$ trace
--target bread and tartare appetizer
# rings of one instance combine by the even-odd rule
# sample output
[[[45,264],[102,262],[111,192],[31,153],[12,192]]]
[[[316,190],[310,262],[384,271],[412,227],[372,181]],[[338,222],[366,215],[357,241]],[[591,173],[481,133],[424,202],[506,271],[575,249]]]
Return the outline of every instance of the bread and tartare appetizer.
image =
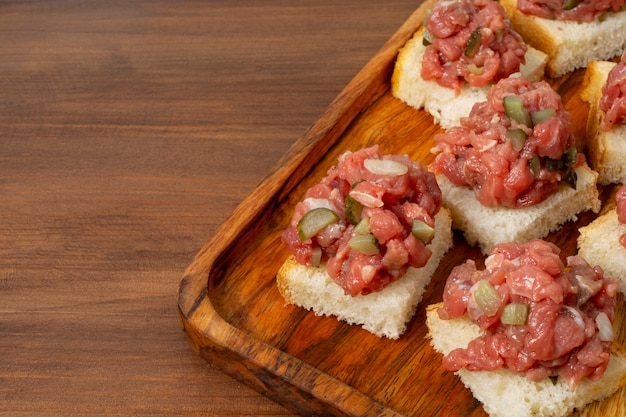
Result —
[[[541,52],[525,44],[517,32],[511,30],[509,20],[500,4],[494,0],[468,0],[450,1],[440,0],[435,3],[427,15],[423,26],[399,52],[391,81],[393,95],[414,108],[424,108],[442,128],[447,129],[458,124],[460,118],[467,115],[474,103],[485,100],[489,85],[520,71],[526,78],[537,81],[542,78],[547,57]]]
[[[626,10],[624,10],[624,0],[570,0],[558,1],[532,0],[500,0],[511,21],[511,27],[520,33],[526,43],[543,52],[549,57],[545,69],[546,74],[551,77],[558,77],[579,68],[585,68],[591,60],[608,60],[621,54],[626,47]]]
[[[586,69],[582,89],[580,94],[582,99],[590,103],[586,133],[586,146],[592,168],[599,173],[598,182],[602,184],[626,184],[626,52],[618,63],[607,61],[591,61]]]
[[[605,273],[618,279],[620,291],[626,295],[626,185],[621,185],[617,191],[615,198],[615,207],[598,217],[588,225],[579,229],[580,234],[577,241],[579,254],[589,261],[602,267]]]
[[[403,155],[383,155],[375,146],[344,154],[321,182],[306,191],[304,199],[296,205],[290,225],[282,234],[282,239],[291,254],[277,273],[278,289],[287,303],[313,310],[317,315],[331,315],[351,324],[359,324],[371,333],[393,339],[398,338],[405,330],[441,258],[452,245],[451,221],[448,212],[441,207],[441,192],[434,176],[427,168]]]
[[[626,52],[618,63],[605,61],[595,61],[590,63],[586,71],[581,97],[591,103],[587,125],[587,147],[591,162],[599,174],[599,184],[622,184],[615,194],[615,208],[607,207],[607,211],[588,225],[579,229],[580,235],[578,239],[579,253],[591,262],[598,264],[609,274],[620,280],[620,291],[626,294],[626,185],[626,149]]]
[[[558,417],[565,416],[589,403],[609,396],[626,383],[626,356],[622,347],[616,343],[612,324],[615,316],[617,282],[604,276],[602,269],[591,265],[580,256],[569,256],[564,264],[555,245],[539,239],[522,243],[507,243],[494,246],[485,261],[485,268],[480,270],[472,259],[453,269],[446,282],[442,303],[427,307],[427,324],[433,348],[443,355],[443,368],[457,375],[491,417]]]
[[[615,340],[614,325],[617,291],[626,292],[626,185],[617,192],[616,208],[580,230],[579,254],[562,259],[559,247],[542,239],[585,211],[599,212],[601,207],[597,183],[626,183],[626,52],[619,63],[589,60],[611,58],[626,48],[626,14],[622,0],[601,3],[595,0],[568,0],[558,5],[538,0],[437,0],[426,15],[422,26],[399,52],[391,80],[391,94],[413,107],[425,109],[445,131],[434,136],[434,160],[429,169],[405,155],[383,155],[377,146],[345,153],[321,181],[306,191],[281,239],[291,253],[277,273],[277,286],[285,302],[356,325],[380,337],[396,339],[403,334],[444,254],[452,247],[452,227],[461,230],[469,245],[478,245],[485,257],[483,270],[472,258],[453,268],[445,284],[443,302],[426,307],[426,323],[432,347],[444,356],[443,367],[457,375],[491,417],[562,417],[615,393],[626,381],[626,350]],[[545,70],[552,78],[588,65],[581,97],[590,103],[586,145],[592,168],[579,148],[571,127],[571,117],[557,92],[543,78]]]
[[[597,174],[588,167],[583,154],[578,152],[570,129],[571,117],[563,107],[560,97],[546,81],[532,83],[522,77],[509,77],[492,86],[486,100],[475,105],[468,117],[462,119],[461,124],[435,136],[435,159],[432,166],[443,194],[444,205],[451,211],[454,227],[462,230],[469,244],[478,244],[485,254],[496,244],[507,242],[521,242],[535,238],[542,238],[568,221],[576,219],[578,213],[588,210],[599,211],[600,205],[596,183]]]

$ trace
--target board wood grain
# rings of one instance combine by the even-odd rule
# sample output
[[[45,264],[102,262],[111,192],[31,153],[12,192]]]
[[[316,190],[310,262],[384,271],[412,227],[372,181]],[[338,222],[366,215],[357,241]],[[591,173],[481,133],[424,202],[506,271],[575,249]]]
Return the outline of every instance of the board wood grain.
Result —
[[[348,416],[366,415],[391,416],[400,415],[485,417],[484,409],[455,376],[441,368],[441,356],[430,347],[426,334],[424,306],[440,301],[445,280],[452,268],[468,258],[483,260],[479,249],[468,245],[457,231],[454,237],[455,246],[443,259],[406,333],[397,340],[379,338],[358,327],[339,322],[334,317],[319,317],[296,306],[286,306],[275,285],[275,275],[288,253],[279,238],[290,219],[293,207],[309,186],[319,181],[343,152],[378,144],[384,153],[405,153],[424,164],[432,162],[433,135],[440,131],[426,112],[408,107],[390,94],[390,77],[398,50],[421,24],[430,0],[413,14],[333,102],[318,121],[281,159],[275,168],[241,204],[197,255],[181,279],[178,300],[181,324],[193,349],[213,365],[294,411],[304,414]],[[583,72],[578,71],[551,82],[572,115],[574,134],[583,139],[588,106],[577,96]],[[575,253],[578,227],[588,224],[597,215],[587,212],[546,238],[561,247],[563,257]],[[622,416],[626,393],[622,390],[611,398],[579,412],[579,416]],[[615,192],[614,187],[601,187],[602,202],[610,202]],[[616,326],[621,329],[624,317],[619,313]],[[618,336],[623,343],[624,335],[618,330]],[[619,308],[624,306],[620,295]]]

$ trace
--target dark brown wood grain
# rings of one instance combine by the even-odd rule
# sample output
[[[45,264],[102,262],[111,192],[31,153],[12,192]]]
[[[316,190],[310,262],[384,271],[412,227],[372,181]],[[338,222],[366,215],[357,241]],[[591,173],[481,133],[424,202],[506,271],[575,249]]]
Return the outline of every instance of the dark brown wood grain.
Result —
[[[427,5],[423,5],[390,39],[386,45],[347,86],[317,122],[283,157],[280,164],[238,207],[200,252],[181,280],[179,304],[182,322],[191,343],[200,355],[242,381],[302,414],[365,415],[397,415],[485,417],[484,410],[457,378],[440,367],[441,357],[429,346],[423,306],[440,301],[445,279],[452,268],[468,258],[483,260],[478,248],[468,246],[459,233],[455,233],[455,247],[443,259],[407,332],[398,341],[379,338],[359,328],[342,323],[331,317],[320,317],[294,306],[286,306],[275,285],[275,275],[288,253],[280,241],[280,234],[290,220],[292,208],[308,187],[319,180],[343,152],[377,144],[387,153],[405,153],[425,164],[432,162],[433,135],[439,130],[425,112],[409,108],[390,94],[389,77],[396,52],[420,24]],[[550,80],[572,115],[574,133],[582,139],[588,107],[577,97],[583,71],[578,71],[557,80]],[[576,252],[577,228],[590,222],[597,215],[582,212],[579,218],[546,238],[561,246],[563,258]],[[624,389],[610,399],[587,408],[576,415],[593,416],[622,416],[624,411]],[[602,200],[609,201],[614,191],[612,187],[602,187]],[[619,316],[617,326],[621,329],[623,318]]]
[[[5,0],[0,3],[0,416],[263,416],[294,415],[292,411],[234,379],[217,368],[244,374],[250,370],[234,359],[210,365],[191,349],[180,326],[177,301],[180,278],[199,250],[296,141],[316,121],[332,101],[417,7],[420,1],[328,0],[196,1]],[[258,372],[257,390],[271,382]]]

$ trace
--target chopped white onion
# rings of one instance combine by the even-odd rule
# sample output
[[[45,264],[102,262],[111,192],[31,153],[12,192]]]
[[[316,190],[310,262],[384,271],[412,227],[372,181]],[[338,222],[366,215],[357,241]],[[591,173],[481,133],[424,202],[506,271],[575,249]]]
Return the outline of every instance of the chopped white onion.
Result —
[[[484,152],[493,148],[497,145],[498,145],[499,141],[497,140],[489,140],[491,141],[487,141],[484,145],[477,150],[480,152]]]
[[[390,175],[397,176],[406,174],[408,171],[408,166],[399,162],[389,159],[364,159],[364,165],[367,170],[377,175]]]
[[[486,270],[493,270],[493,269],[505,266],[507,267],[512,266],[519,267],[521,264],[520,257],[508,260],[502,253],[496,252],[488,255],[484,262]]]
[[[329,200],[325,198],[318,198],[310,197],[305,199],[304,199],[303,203],[307,206],[309,210],[312,210],[316,208],[326,208],[332,210],[331,204]]]
[[[601,341],[613,341],[614,337],[613,326],[605,312],[600,312],[596,317],[595,321],[598,329],[598,335]]]
[[[373,208],[380,207],[384,207],[384,202],[380,198],[371,195],[367,193],[355,190],[350,190],[349,194],[352,198],[361,204],[365,207]]]
[[[563,306],[571,315],[574,320],[579,327],[583,330],[585,329],[585,324],[583,319],[580,313],[577,309],[570,306],[564,305],[566,306]]]
[[[368,283],[372,281],[377,272],[376,268],[370,265],[367,265],[362,267],[361,272],[361,278],[362,278],[364,282]]]

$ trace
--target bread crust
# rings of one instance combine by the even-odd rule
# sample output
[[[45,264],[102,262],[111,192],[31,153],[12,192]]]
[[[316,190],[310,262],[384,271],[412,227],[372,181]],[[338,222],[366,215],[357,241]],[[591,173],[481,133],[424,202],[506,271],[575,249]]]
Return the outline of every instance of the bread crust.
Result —
[[[517,7],[517,0],[500,0],[501,4],[511,19],[511,27],[521,34],[525,42],[547,54],[549,58],[545,70],[546,74],[551,77],[558,77],[579,68],[585,68],[591,60],[608,60],[622,53],[626,46],[626,11],[616,12],[608,12],[591,22],[557,21],[524,14]]]

